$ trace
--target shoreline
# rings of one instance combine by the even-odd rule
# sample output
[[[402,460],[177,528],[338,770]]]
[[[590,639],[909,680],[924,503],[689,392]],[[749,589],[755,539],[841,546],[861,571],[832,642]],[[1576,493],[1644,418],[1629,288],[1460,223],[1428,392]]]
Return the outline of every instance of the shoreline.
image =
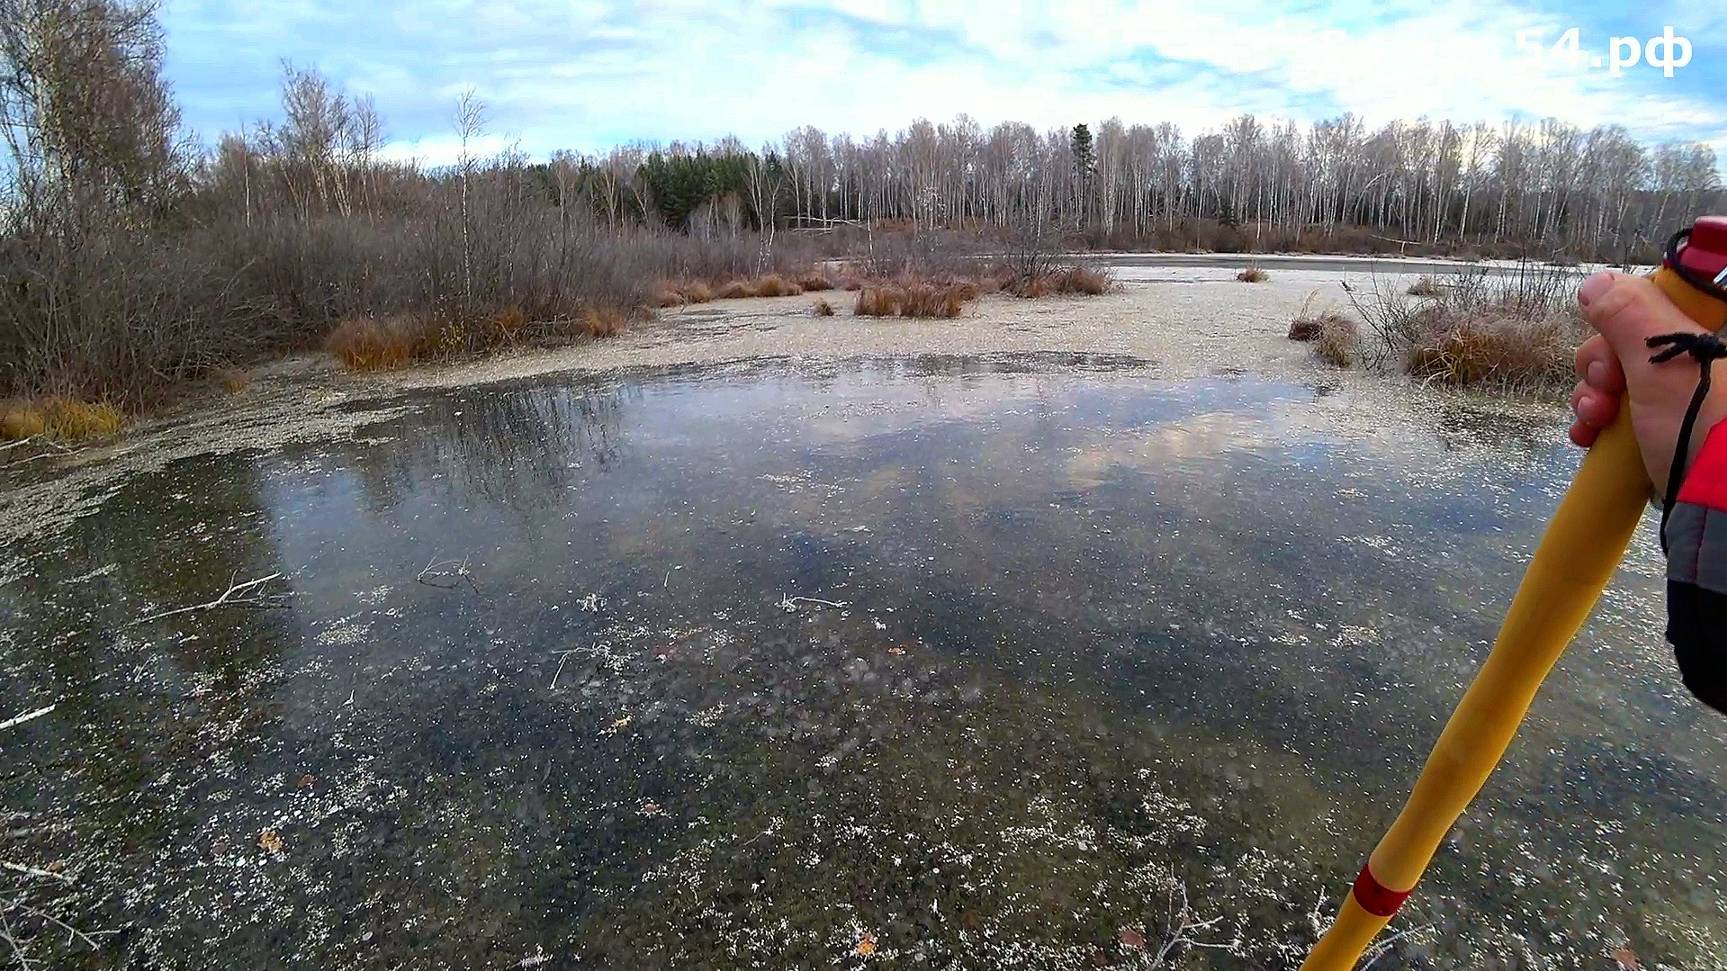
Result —
[[[310,351],[255,368],[249,387],[232,395],[213,389],[125,429],[118,437],[36,464],[3,485],[11,500],[0,511],[0,534],[8,543],[48,534],[100,509],[126,479],[192,457],[282,446],[363,434],[363,429],[416,407],[410,399],[417,392],[473,387],[561,374],[586,377],[772,361],[790,367],[873,359],[1068,354],[1140,360],[1161,381],[1246,373],[1273,379],[1379,386],[1381,394],[1460,397],[1506,411],[1553,412],[1553,403],[1460,390],[1423,388],[1393,376],[1330,369],[1314,360],[1308,345],[1286,340],[1288,321],[1314,293],[1331,289],[1342,304],[1338,273],[1282,270],[1262,284],[1237,283],[1228,269],[1192,268],[1146,281],[1125,277],[1116,289],[1102,296],[1029,299],[986,293],[957,319],[854,318],[847,307],[834,317],[814,317],[809,308],[821,295],[729,299],[663,310],[658,318],[605,340],[515,350],[482,358],[362,374],[348,372],[326,354]],[[0,560],[0,584],[17,574],[18,560]]]

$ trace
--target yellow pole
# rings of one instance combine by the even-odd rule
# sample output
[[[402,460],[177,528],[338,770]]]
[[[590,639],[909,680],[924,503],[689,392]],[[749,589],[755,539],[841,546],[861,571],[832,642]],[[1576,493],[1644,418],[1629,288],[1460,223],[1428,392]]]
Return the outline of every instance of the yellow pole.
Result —
[[[1485,783],[1517,731],[1541,683],[1586,618],[1621,560],[1648,500],[1650,487],[1632,430],[1628,405],[1598,438],[1551,521],[1516,594],[1490,654],[1444,728],[1401,813],[1373,851],[1334,922],[1303,963],[1303,971],[1349,971],[1417,883],[1447,831]],[[1658,270],[1653,281],[1688,316],[1710,331],[1727,324],[1727,305],[1690,286],[1669,268]]]

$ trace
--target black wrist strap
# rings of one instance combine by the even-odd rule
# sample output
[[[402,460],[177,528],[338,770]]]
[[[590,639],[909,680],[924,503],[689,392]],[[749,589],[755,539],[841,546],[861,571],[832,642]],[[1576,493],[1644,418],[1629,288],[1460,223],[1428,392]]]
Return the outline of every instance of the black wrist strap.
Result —
[[[1668,478],[1661,519],[1660,536],[1663,553],[1668,551],[1667,528],[1669,517],[1678,497],[1689,459],[1690,444],[1697,418],[1711,388],[1713,362],[1727,357],[1727,347],[1713,333],[1674,333],[1647,338],[1646,345],[1651,349],[1662,347],[1667,348],[1649,358],[1652,364],[1661,364],[1686,354],[1699,364],[1700,378],[1681,425]]]

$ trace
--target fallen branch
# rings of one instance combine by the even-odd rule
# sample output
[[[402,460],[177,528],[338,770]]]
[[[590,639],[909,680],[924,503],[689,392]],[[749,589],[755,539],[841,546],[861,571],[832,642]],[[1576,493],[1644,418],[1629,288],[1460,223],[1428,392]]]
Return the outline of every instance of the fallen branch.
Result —
[[[7,861],[0,861],[0,868],[28,876],[53,879],[69,884],[75,883],[74,878],[60,873],[24,864],[20,864]]]
[[[0,723],[0,730],[8,729],[51,713],[57,705],[51,704],[50,705],[31,711],[26,712]]]
[[[278,572],[246,582],[234,582],[232,577],[229,587],[219,596],[208,602],[155,613],[134,620],[126,626],[132,626],[154,620],[186,613],[207,611],[224,607],[272,608],[284,606],[288,593],[269,594],[258,589],[283,575]]]

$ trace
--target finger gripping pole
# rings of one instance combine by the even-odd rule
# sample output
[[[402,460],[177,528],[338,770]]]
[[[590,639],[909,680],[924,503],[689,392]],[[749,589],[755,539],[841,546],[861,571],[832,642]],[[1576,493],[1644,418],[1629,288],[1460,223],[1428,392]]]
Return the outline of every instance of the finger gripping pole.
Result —
[[[1443,838],[1501,760],[1546,675],[1585,620],[1623,556],[1641,516],[1650,489],[1626,407],[1600,434],[1545,532],[1510,607],[1492,650],[1440,735],[1402,811],[1369,857],[1332,925],[1309,954],[1302,971],[1349,971],[1416,885]],[[1657,272],[1655,282],[1682,311],[1710,331],[1727,322],[1727,305],[1695,288],[1669,268]]]

